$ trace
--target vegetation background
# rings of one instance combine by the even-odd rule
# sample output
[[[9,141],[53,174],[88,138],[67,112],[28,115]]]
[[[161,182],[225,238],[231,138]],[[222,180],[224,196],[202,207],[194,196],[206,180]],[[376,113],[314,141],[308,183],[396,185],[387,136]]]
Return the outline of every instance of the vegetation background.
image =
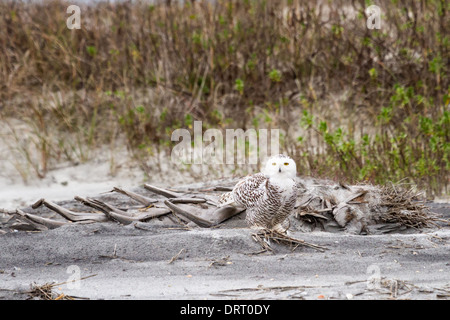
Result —
[[[449,2],[444,0],[382,1],[258,1],[254,0],[174,1],[99,3],[81,5],[81,30],[71,30],[66,27],[68,1],[44,1],[40,3],[0,0],[0,116],[3,140],[14,160],[13,165],[25,181],[35,176],[42,178],[59,162],[79,163],[89,161],[105,148],[114,150],[119,143],[125,144],[130,158],[149,176],[154,169],[148,160],[162,154],[170,162],[171,134],[176,128],[192,128],[193,120],[202,120],[204,128],[277,128],[281,129],[281,149],[295,159],[301,174],[334,179],[350,183],[364,182],[382,184],[400,181],[410,182],[427,191],[428,196],[448,194],[450,162],[450,102],[449,65],[450,33]],[[381,8],[381,29],[367,29],[365,8],[373,3]],[[114,151],[109,154],[112,175],[117,169]]]

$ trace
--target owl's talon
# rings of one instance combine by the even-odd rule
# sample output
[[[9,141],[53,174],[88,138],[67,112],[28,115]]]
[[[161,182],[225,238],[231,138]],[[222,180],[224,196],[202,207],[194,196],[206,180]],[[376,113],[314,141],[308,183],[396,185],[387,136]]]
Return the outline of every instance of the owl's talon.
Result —
[[[287,234],[288,230],[289,229],[285,228],[280,224],[275,225],[272,229],[273,231],[283,234]]]

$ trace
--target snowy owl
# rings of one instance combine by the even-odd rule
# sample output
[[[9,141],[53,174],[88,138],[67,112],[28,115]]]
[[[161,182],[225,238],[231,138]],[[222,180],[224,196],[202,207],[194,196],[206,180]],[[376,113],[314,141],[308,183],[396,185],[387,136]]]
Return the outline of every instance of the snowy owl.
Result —
[[[268,160],[264,169],[261,173],[250,175],[239,181],[231,192],[226,193],[222,195],[219,201],[219,206],[234,205],[246,207],[246,219],[249,225],[254,228],[265,228],[272,229],[279,232],[286,232],[286,229],[282,225],[294,208],[297,198],[297,186],[295,181],[296,175],[296,164],[290,157],[281,154],[272,157]]]

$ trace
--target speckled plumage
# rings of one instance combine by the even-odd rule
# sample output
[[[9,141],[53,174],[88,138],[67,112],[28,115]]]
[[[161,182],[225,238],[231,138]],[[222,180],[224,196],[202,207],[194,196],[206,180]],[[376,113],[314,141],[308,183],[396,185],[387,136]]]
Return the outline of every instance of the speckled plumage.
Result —
[[[255,227],[274,229],[278,231],[285,231],[281,225],[293,210],[297,199],[297,187],[295,181],[295,175],[296,171],[295,162],[289,157],[283,155],[279,155],[269,159],[263,172],[248,176],[238,182],[231,192],[223,196],[220,201],[221,205],[234,204],[245,207],[247,216],[246,219],[250,226]]]

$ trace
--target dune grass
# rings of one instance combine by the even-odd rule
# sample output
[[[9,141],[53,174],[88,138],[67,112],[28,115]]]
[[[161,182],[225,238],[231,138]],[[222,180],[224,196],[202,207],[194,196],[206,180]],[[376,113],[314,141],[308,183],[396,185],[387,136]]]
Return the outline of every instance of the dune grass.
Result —
[[[204,128],[278,128],[282,130],[281,148],[296,160],[300,173],[350,182],[384,183],[408,178],[431,195],[448,194],[450,138],[449,33],[449,4],[444,1],[379,1],[382,21],[381,30],[367,29],[365,9],[371,1],[254,1],[219,0],[212,3],[205,1],[186,1],[183,5],[167,1],[150,4],[142,2],[104,3],[81,7],[81,29],[69,30],[66,26],[68,1],[46,1],[34,4],[12,1],[0,1],[0,118],[15,140],[7,142],[18,157],[28,164],[36,175],[42,177],[59,161],[87,162],[92,156],[92,151],[104,145],[114,145],[123,138],[132,157],[145,166],[146,160],[158,152],[170,152],[172,130],[179,128],[190,128],[194,120],[202,120]],[[12,125],[18,119],[26,129]]]

